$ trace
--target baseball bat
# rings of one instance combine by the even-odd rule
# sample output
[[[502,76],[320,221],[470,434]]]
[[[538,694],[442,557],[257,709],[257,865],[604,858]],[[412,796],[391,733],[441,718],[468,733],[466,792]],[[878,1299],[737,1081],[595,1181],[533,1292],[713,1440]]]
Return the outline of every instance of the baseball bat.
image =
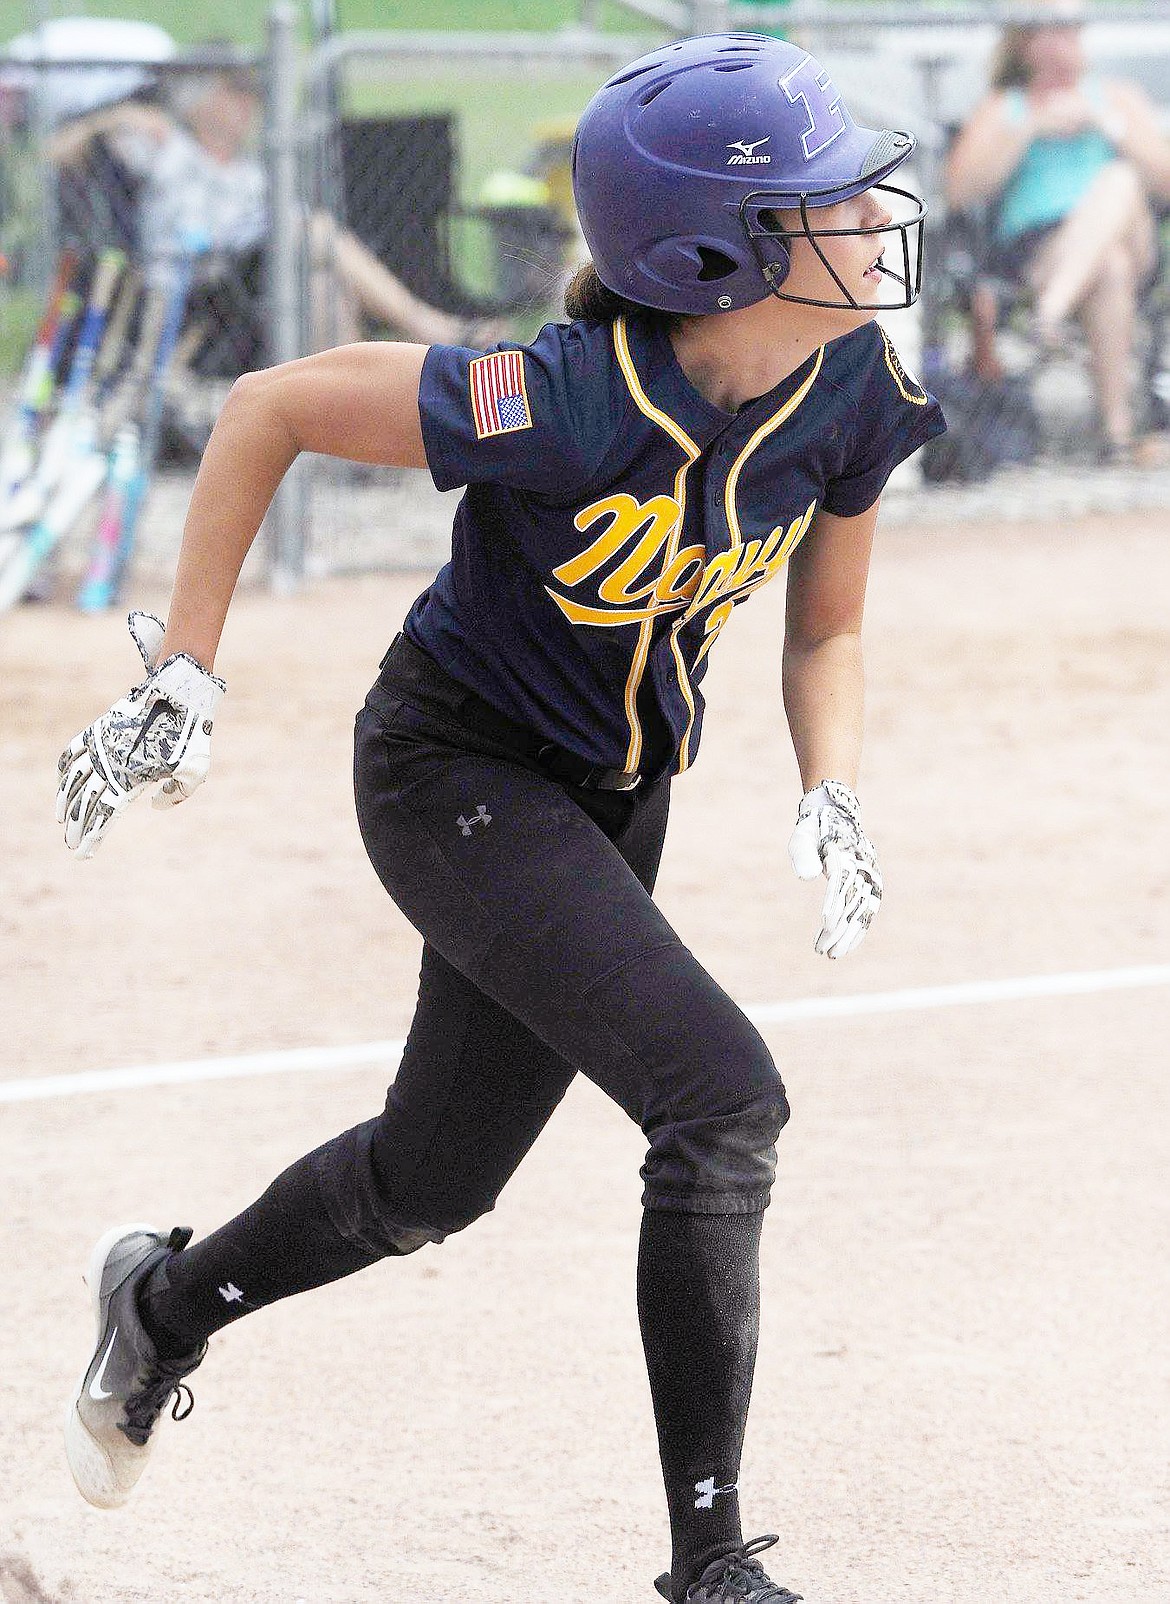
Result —
[[[30,489],[36,489],[40,499],[32,526],[18,544],[6,552],[0,571],[0,613],[19,601],[39,568],[63,536],[68,533],[106,477],[108,464],[105,452],[98,446],[96,409],[92,393],[96,356],[124,259],[122,252],[103,252],[79,340],[88,342],[88,352],[75,354],[68,383],[71,406],[68,433],[62,436],[59,466],[55,466],[47,483],[40,482],[44,456]],[[116,367],[116,355],[101,364]]]
[[[95,407],[104,393],[108,395],[113,379],[121,367],[126,350],[132,320],[142,287],[141,277],[134,265],[128,265],[120,280],[116,300],[109,316],[94,365],[91,397]]]
[[[92,452],[71,468],[58,494],[54,497],[45,514],[21,539],[0,570],[0,612],[6,611],[20,601],[37,572],[62,537],[68,533],[104,480],[107,472],[107,462],[103,453]]]
[[[86,426],[83,414],[95,362],[111,304],[125,258],[121,251],[105,250],[99,258],[90,295],[58,411],[45,436],[39,460],[30,481],[20,487],[0,515],[0,530],[27,525],[41,517],[75,448],[79,427],[84,435]]]
[[[95,532],[89,565],[78,594],[77,605],[82,612],[97,612],[113,603],[113,581],[121,527],[130,488],[137,474],[140,450],[140,431],[135,421],[128,421],[116,432],[109,457],[109,466],[101,512]]]
[[[141,425],[136,415],[144,401],[164,327],[167,310],[167,291],[153,286],[146,291],[137,347],[129,369],[102,412],[103,436],[112,438],[109,473],[101,512],[94,536],[89,564],[76,601],[81,611],[97,611],[112,603],[118,548],[128,495],[136,477],[141,457]]]
[[[31,474],[35,460],[35,440],[39,420],[51,401],[56,360],[64,337],[78,308],[78,300],[71,287],[77,264],[76,253],[67,249],[61,254],[42,318],[35,335],[18,387],[16,404],[0,445],[0,498],[5,499]]]
[[[121,512],[121,524],[107,598],[108,603],[115,599],[129,563],[136,537],[142,506],[150,485],[161,441],[166,395],[166,380],[181,330],[197,258],[207,247],[206,236],[191,233],[184,237],[181,250],[174,260],[163,326],[157,345],[144,413],[136,471],[127,489]]]

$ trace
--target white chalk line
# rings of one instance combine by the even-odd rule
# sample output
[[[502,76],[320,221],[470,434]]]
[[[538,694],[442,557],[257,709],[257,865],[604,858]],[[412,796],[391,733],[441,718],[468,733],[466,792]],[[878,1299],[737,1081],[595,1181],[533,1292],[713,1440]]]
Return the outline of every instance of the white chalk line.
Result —
[[[1095,993],[1170,985],[1170,964],[1024,977],[746,1005],[743,1012],[757,1025],[918,1011],[947,1007]],[[406,1043],[389,1040],[344,1046],[276,1050],[253,1054],[0,1081],[0,1103],[30,1102],[106,1092],[304,1071],[339,1071],[373,1064],[395,1067]]]

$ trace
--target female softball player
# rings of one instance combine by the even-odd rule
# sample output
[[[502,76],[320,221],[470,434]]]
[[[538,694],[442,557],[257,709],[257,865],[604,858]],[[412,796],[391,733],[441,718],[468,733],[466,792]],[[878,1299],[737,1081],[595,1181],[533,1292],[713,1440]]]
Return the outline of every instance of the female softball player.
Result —
[[[805,790],[790,851],[798,875],[828,877],[817,951],[840,958],[860,941],[881,900],[881,880],[854,793],[862,726],[861,613],[878,499],[892,467],[943,426],[937,406],[903,370],[873,314],[914,301],[921,277],[921,203],[885,181],[914,148],[911,135],[856,127],[820,65],[792,44],[735,33],[680,42],[637,60],[597,92],[580,123],[572,159],[577,203],[592,259],[569,287],[566,323],[546,326],[531,345],[489,351],[376,343],[343,347],[241,379],[209,442],[193,494],[168,621],[130,615],[147,678],[72,742],[62,758],[58,812],[69,848],[91,855],[114,817],[149,784],[161,806],[184,800],[207,774],[211,731],[225,687],[211,669],[238,570],[279,481],[300,450],[428,470],[441,489],[464,485],[449,562],[412,608],[357,719],[355,779],[359,824],[376,873],[424,939],[419,1002],[401,1066],[381,1113],[295,1162],[240,1216],[191,1247],[191,1231],[118,1226],[98,1242],[88,1267],[98,1340],[69,1407],[66,1447],[79,1490],[97,1506],[123,1503],[142,1470],[159,1414],[190,1409],[186,1378],[216,1330],[259,1307],[445,1238],[487,1211],[579,1071],[638,1121],[647,1139],[637,1295],[670,1514],[672,1562],[656,1589],[675,1604],[790,1604],[797,1596],[768,1578],[756,1555],[778,1538],[742,1538],[737,1483],[757,1343],[759,1237],[788,1106],[776,1067],[756,1030],[683,945],[652,901],[672,778],[691,767],[701,741],[705,661],[738,602],[788,568],[783,698]]]

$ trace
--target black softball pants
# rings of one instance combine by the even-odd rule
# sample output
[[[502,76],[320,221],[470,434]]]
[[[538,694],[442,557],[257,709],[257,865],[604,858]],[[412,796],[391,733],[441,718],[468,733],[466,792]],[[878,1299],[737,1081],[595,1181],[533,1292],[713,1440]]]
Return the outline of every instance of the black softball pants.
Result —
[[[636,1294],[672,1529],[670,1595],[679,1601],[704,1568],[742,1545],[737,1483],[758,1338],[760,1228],[775,1170],[775,1140],[789,1113],[781,1081],[759,1034],[679,940],[650,898],[667,825],[667,781],[621,794],[553,779],[526,739],[423,659],[391,651],[406,684],[393,684],[388,663],[357,721],[355,778],[359,819],[369,854],[387,890],[424,937],[419,1001],[403,1059],[382,1114],[334,1138],[288,1168],[251,1207],[201,1242],[155,1267],[138,1300],[152,1338],[177,1357],[240,1315],[459,1231],[488,1210],[580,1070],[637,1119],[648,1140]]]
[[[651,898],[666,827],[669,785],[666,780],[625,793],[587,789],[558,781],[490,734],[468,727],[460,689],[436,670],[427,685],[396,686],[386,669],[356,721],[355,784],[359,822],[370,858],[389,894],[425,939],[418,1004],[399,1072],[380,1115],[318,1149],[311,1159],[326,1208],[340,1234],[372,1254],[408,1251],[465,1227],[490,1208],[579,1071],[595,1082],[640,1125],[647,1138],[643,1201],[649,1208],[715,1215],[755,1213],[766,1206],[775,1170],[775,1140],[789,1113],[781,1079],[758,1032],[679,939]]]

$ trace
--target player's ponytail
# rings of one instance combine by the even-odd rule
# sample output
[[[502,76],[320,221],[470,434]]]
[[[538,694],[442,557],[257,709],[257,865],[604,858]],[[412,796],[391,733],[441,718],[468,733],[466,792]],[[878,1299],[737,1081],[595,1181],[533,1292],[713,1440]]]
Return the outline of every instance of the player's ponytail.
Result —
[[[601,280],[592,262],[588,262],[574,274],[565,291],[565,312],[570,321],[582,320],[599,323],[610,323],[622,315],[645,315],[649,309],[610,290]]]

